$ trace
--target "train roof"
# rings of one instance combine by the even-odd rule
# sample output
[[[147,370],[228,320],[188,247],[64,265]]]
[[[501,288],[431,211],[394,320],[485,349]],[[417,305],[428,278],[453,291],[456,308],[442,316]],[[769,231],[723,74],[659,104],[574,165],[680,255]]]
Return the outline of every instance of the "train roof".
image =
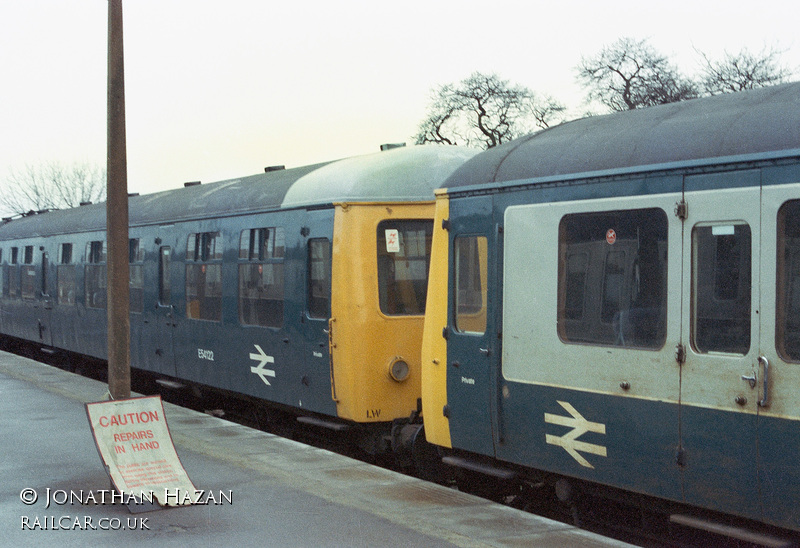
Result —
[[[460,165],[479,151],[459,147],[427,145],[397,148],[378,153],[290,169],[282,169],[220,182],[192,186],[140,196],[132,196],[129,200],[129,222],[131,226],[169,223],[192,219],[208,218],[282,209],[321,206],[342,202],[432,201],[435,189]],[[46,212],[13,220],[0,225],[0,240],[106,229],[106,204],[100,203],[70,209]]]
[[[557,178],[577,174],[598,173],[635,168],[734,156],[743,156],[800,149],[800,82],[721,95],[601,116],[594,116],[565,123],[490,149],[472,158],[455,171],[442,186],[451,189],[490,184],[512,186],[514,181]]]

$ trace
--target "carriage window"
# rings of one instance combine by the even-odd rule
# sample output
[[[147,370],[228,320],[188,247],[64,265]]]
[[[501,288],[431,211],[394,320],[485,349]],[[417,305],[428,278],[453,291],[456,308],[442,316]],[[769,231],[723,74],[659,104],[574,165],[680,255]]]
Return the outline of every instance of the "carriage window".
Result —
[[[85,294],[85,304],[87,308],[94,308],[99,309],[106,308],[107,298],[107,287],[106,264],[107,251],[106,242],[102,241],[87,242],[86,253],[85,278],[84,284]]]
[[[73,250],[73,245],[70,243],[62,243],[58,249],[58,264],[72,264]]]
[[[331,258],[330,243],[328,239],[311,239],[309,243],[309,267],[308,306],[309,316],[313,318],[328,318],[330,314],[331,282]]]
[[[284,303],[284,263],[285,241],[284,229],[280,227],[245,229],[240,234],[239,259],[239,320],[241,324],[269,327],[279,327],[283,325]]]
[[[18,255],[19,247],[12,247],[11,252],[10,265],[8,271],[8,291],[7,296],[13,298],[19,297],[19,276]]]
[[[140,239],[129,239],[129,302],[130,312],[135,313],[143,313],[143,273],[144,251],[140,246]]]
[[[423,315],[425,310],[433,221],[412,220],[384,221],[378,224],[377,237],[378,283],[380,309],[385,315]]]
[[[56,270],[57,284],[57,302],[61,305],[75,305],[76,281],[76,268],[73,262],[73,243],[62,243],[58,249],[58,262]]]
[[[488,255],[487,238],[482,236],[467,236],[465,237],[456,237],[454,241],[455,277],[455,326],[458,331],[468,333],[481,334],[485,332],[487,319],[487,307],[486,294],[488,270],[487,265]]]
[[[667,217],[663,210],[654,208],[641,210],[616,211],[568,215],[562,218],[559,228],[558,333],[563,342],[621,346],[634,348],[657,349],[662,347],[666,339]]]
[[[726,225],[700,226],[693,228],[693,294],[692,331],[694,348],[699,352],[720,352],[746,354],[750,347],[751,303],[751,232],[748,225],[731,223]]]
[[[34,246],[25,246],[23,259],[24,263],[20,270],[20,294],[23,299],[35,299],[35,286],[36,270],[33,264],[34,260]]]
[[[800,362],[800,199],[785,203],[778,212],[777,291],[777,330],[776,334],[778,350],[782,357],[788,361]]]
[[[222,315],[222,240],[219,232],[207,232],[189,235],[187,242],[186,265],[186,310],[187,318],[192,319],[216,321],[221,321]]]

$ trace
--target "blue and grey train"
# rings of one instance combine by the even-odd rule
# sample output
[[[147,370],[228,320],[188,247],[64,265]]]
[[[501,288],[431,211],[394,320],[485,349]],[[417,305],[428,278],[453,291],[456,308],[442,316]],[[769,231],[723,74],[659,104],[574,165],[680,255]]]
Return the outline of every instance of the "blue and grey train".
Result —
[[[560,494],[615,489],[631,501],[637,492],[663,501],[677,520],[685,509],[703,508],[800,531],[800,83],[796,83],[569,122],[483,152],[459,167],[438,192],[423,350],[423,402],[426,438],[446,452],[445,461],[464,469],[507,478],[524,478],[532,484],[554,482]]]
[[[131,198],[130,223],[131,355],[133,366],[169,379],[232,392],[258,404],[268,402],[328,431],[356,430],[359,444],[373,452],[409,445],[427,460],[426,438],[450,466],[520,485],[551,486],[566,500],[570,492],[616,494],[632,502],[640,495],[678,517],[703,509],[800,532],[800,157],[800,84],[791,84],[570,122],[480,153],[452,147],[416,147]],[[0,224],[0,334],[102,359],[106,354],[105,207],[93,205],[32,215]]]
[[[257,175],[130,198],[129,230],[131,365],[158,376],[160,381],[192,387],[196,392],[211,388],[237,394],[257,405],[269,403],[268,414],[276,409],[326,430],[348,430],[358,445],[373,454],[385,451],[393,422],[419,422],[420,348],[426,296],[433,209],[433,189],[476,151],[449,146],[396,148],[373,154],[293,169],[269,168]],[[107,320],[105,203],[59,211],[41,212],[0,224],[0,333],[9,338],[34,342],[46,348],[105,359],[107,352]],[[420,426],[406,429],[405,441],[419,432]]]

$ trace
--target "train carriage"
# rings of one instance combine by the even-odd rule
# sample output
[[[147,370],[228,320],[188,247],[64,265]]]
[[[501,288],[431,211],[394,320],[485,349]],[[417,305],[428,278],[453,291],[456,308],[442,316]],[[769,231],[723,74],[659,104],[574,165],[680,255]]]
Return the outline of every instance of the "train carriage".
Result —
[[[361,446],[374,451],[384,450],[387,423],[411,416],[418,409],[420,393],[419,349],[424,314],[433,208],[433,189],[475,152],[448,146],[403,148],[295,169],[267,169],[263,174],[131,198],[129,234],[131,365],[169,380],[227,391],[275,404],[315,424],[337,429],[365,425]],[[106,270],[105,203],[61,211],[44,212],[5,222],[0,228],[3,292],[0,301],[0,328],[5,336],[37,342],[40,346],[106,359]]]
[[[800,530],[800,355],[797,350],[800,302],[797,237],[800,217],[800,84],[791,84],[570,122],[483,152],[459,168],[438,191],[429,297],[423,342],[423,404],[427,439],[447,452],[446,461],[465,470],[594,489],[604,486]]]

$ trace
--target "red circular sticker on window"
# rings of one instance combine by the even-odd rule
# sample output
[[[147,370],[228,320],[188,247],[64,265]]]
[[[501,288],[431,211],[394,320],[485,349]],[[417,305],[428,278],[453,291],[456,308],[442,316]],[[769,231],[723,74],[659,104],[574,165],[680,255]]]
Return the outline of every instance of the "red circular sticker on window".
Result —
[[[614,229],[609,229],[606,234],[606,240],[608,244],[613,245],[616,241],[617,236],[616,233]]]

